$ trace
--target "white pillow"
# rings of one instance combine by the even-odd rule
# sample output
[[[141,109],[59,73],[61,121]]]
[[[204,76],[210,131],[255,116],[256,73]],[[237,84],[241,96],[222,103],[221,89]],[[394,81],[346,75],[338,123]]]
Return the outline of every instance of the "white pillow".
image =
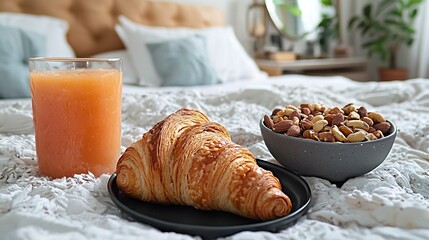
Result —
[[[123,83],[130,84],[134,84],[134,85],[138,84],[138,76],[132,64],[131,58],[129,53],[125,50],[118,50],[114,51],[110,51],[97,54],[91,57],[98,58],[121,58],[123,61],[123,70],[122,68],[123,76]]]
[[[31,31],[41,35],[45,37],[46,41],[46,57],[76,57],[72,49],[67,41],[66,35],[68,30],[68,23],[64,20],[52,17],[23,14],[15,13],[6,13],[2,12],[4,13],[0,13],[0,24],[21,29],[25,31]]]
[[[123,16],[119,16],[119,25],[115,26],[116,31],[130,53],[132,60],[139,77],[139,81],[141,85],[150,86],[160,86],[161,80],[157,73],[146,45],[148,43],[156,43],[189,36],[197,34],[203,35],[207,40],[208,55],[215,71],[222,82],[230,82],[258,78],[261,73],[253,60],[248,55],[237,39],[231,27],[213,27],[201,29],[181,28],[173,28],[151,27],[142,25],[131,21]]]

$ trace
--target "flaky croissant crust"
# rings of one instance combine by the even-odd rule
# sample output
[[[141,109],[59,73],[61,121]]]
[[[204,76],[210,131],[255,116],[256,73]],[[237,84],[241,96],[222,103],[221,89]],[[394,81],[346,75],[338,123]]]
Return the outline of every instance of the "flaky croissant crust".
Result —
[[[267,220],[273,219],[287,215],[291,211],[292,205],[290,199],[281,190],[280,182],[272,173],[261,168],[257,165],[254,157],[249,150],[232,142],[230,135],[224,127],[219,124],[211,122],[204,114],[197,110],[181,109],[158,123],[139,140],[128,147],[119,160],[117,166],[117,184],[120,189],[132,197],[146,201],[156,203],[190,205],[198,209],[228,211],[243,216],[256,219]]]

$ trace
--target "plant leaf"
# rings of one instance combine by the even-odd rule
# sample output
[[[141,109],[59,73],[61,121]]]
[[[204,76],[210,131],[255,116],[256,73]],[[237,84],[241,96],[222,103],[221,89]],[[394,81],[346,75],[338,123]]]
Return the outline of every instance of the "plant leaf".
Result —
[[[358,22],[359,18],[358,16],[356,16],[352,17],[349,21],[348,26],[349,29],[353,28],[353,27],[357,20]]]
[[[371,18],[372,6],[371,4],[367,4],[364,8],[363,10],[363,14],[366,18],[370,19]]]
[[[393,9],[385,14],[387,15],[385,16],[389,16],[389,15],[401,18],[402,17],[402,13],[399,9],[395,8]]]
[[[387,8],[393,3],[396,1],[388,0],[384,0],[382,1],[377,5],[377,10],[376,8],[375,15],[377,16],[381,14],[381,12],[382,12]]]
[[[417,15],[418,11],[418,9],[416,8],[412,10],[409,14],[409,18],[412,20],[414,20]]]
[[[407,4],[406,5],[407,8],[409,8],[415,5],[417,5],[421,3],[422,2],[424,1],[422,0],[409,0]]]
[[[333,6],[332,0],[321,0],[322,5],[327,6]]]

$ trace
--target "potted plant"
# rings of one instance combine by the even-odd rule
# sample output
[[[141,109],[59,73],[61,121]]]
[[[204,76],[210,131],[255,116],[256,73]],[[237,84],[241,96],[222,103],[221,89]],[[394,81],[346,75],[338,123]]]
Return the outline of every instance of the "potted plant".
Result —
[[[334,14],[322,13],[322,18],[317,27],[319,34],[318,33],[319,42],[321,49],[326,55],[329,51],[329,44],[331,40],[337,40],[339,35],[339,24],[337,16],[337,12]],[[321,3],[323,7],[332,8],[334,8],[334,5],[333,0],[320,0]]]
[[[349,20],[349,29],[356,28],[361,32],[362,37],[367,39],[361,46],[367,49],[369,57],[376,53],[383,62],[387,63],[387,67],[379,67],[379,73],[380,80],[404,80],[408,78],[408,70],[405,68],[398,68],[397,63],[398,51],[401,46],[405,45],[409,47],[413,44],[414,40],[415,30],[413,23],[418,13],[419,4],[424,0],[380,0],[376,6],[369,3],[364,6],[361,16],[355,16]]]

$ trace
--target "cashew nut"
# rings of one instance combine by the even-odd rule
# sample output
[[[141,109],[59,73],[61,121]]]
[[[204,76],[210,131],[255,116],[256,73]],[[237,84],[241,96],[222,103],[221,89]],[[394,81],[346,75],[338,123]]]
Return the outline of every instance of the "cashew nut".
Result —
[[[366,134],[364,131],[357,131],[359,132],[351,133],[352,134],[348,135],[347,140],[349,142],[360,142],[365,140]]]
[[[314,116],[311,120],[311,121],[314,125],[317,121],[321,120],[324,120],[324,116],[322,115],[316,115],[318,116]]]
[[[334,125],[331,130],[333,136],[334,136],[336,140],[343,142],[347,141],[347,139],[344,134],[340,131],[338,127]]]
[[[348,103],[350,104],[345,105],[343,108],[344,113],[347,115],[348,115],[352,112],[355,112],[356,110],[356,106],[352,103]]]
[[[362,129],[366,131],[370,130],[369,129],[369,125],[365,122],[361,120],[351,120],[349,121],[345,124],[349,127],[357,128]]]
[[[358,120],[360,119],[360,115],[356,112],[350,112],[348,115],[349,119],[352,120]]]
[[[316,132],[320,132],[327,124],[328,126],[328,121],[324,120],[320,120],[315,123],[314,122],[313,130]]]

